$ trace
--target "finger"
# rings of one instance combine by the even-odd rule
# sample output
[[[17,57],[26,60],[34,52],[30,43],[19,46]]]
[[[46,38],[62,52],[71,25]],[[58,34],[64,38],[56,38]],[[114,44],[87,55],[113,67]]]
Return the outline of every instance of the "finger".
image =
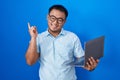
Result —
[[[37,29],[36,26],[33,26],[35,30]]]
[[[89,60],[89,65],[93,65],[94,63],[90,57]]]
[[[36,30],[34,28],[33,32],[36,33]]]
[[[98,64],[99,60],[99,59],[97,59],[96,61]]]
[[[89,63],[87,61],[86,66],[89,70],[90,68],[91,67]]]
[[[94,63],[98,63],[99,61],[99,59],[97,59],[95,60],[92,56],[91,59]]]
[[[36,26],[32,26],[31,28],[34,33],[38,32],[36,30]]]
[[[95,59],[92,57],[90,58],[93,63],[96,63]]]
[[[28,21],[28,29],[30,29],[30,23]]]
[[[90,65],[87,61],[87,66],[90,67]]]

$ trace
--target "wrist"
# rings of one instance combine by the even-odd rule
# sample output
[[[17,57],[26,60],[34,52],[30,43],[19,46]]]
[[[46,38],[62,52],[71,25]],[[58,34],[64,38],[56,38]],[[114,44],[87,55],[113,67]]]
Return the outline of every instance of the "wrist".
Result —
[[[31,37],[31,40],[36,40],[36,37]]]
[[[36,41],[36,37],[31,37],[31,41],[30,39],[29,43],[34,42]]]

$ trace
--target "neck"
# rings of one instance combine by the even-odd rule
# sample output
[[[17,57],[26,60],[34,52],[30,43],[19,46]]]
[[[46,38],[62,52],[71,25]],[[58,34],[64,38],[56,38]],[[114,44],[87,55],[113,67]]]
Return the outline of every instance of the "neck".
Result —
[[[58,36],[61,31],[62,30],[58,31],[52,31],[49,29],[48,31],[51,35],[55,37]]]

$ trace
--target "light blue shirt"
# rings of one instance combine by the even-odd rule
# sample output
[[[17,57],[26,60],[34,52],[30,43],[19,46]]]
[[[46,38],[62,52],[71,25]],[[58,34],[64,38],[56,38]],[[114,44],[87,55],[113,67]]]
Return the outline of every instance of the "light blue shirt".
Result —
[[[76,80],[75,67],[69,64],[70,63],[74,61],[74,57],[80,58],[80,57],[84,56],[84,52],[81,45],[79,38],[73,33],[62,29],[60,33],[57,37],[52,36],[48,31],[46,31],[38,35],[37,40],[37,50],[40,54],[40,58],[39,59],[40,63],[40,67],[39,72],[40,80]]]

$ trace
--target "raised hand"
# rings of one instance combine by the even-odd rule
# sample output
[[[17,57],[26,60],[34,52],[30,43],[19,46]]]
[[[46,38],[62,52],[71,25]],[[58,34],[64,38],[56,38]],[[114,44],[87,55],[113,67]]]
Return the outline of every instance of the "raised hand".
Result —
[[[36,38],[38,34],[36,27],[37,26],[30,26],[30,23],[28,21],[28,28],[31,38]]]

